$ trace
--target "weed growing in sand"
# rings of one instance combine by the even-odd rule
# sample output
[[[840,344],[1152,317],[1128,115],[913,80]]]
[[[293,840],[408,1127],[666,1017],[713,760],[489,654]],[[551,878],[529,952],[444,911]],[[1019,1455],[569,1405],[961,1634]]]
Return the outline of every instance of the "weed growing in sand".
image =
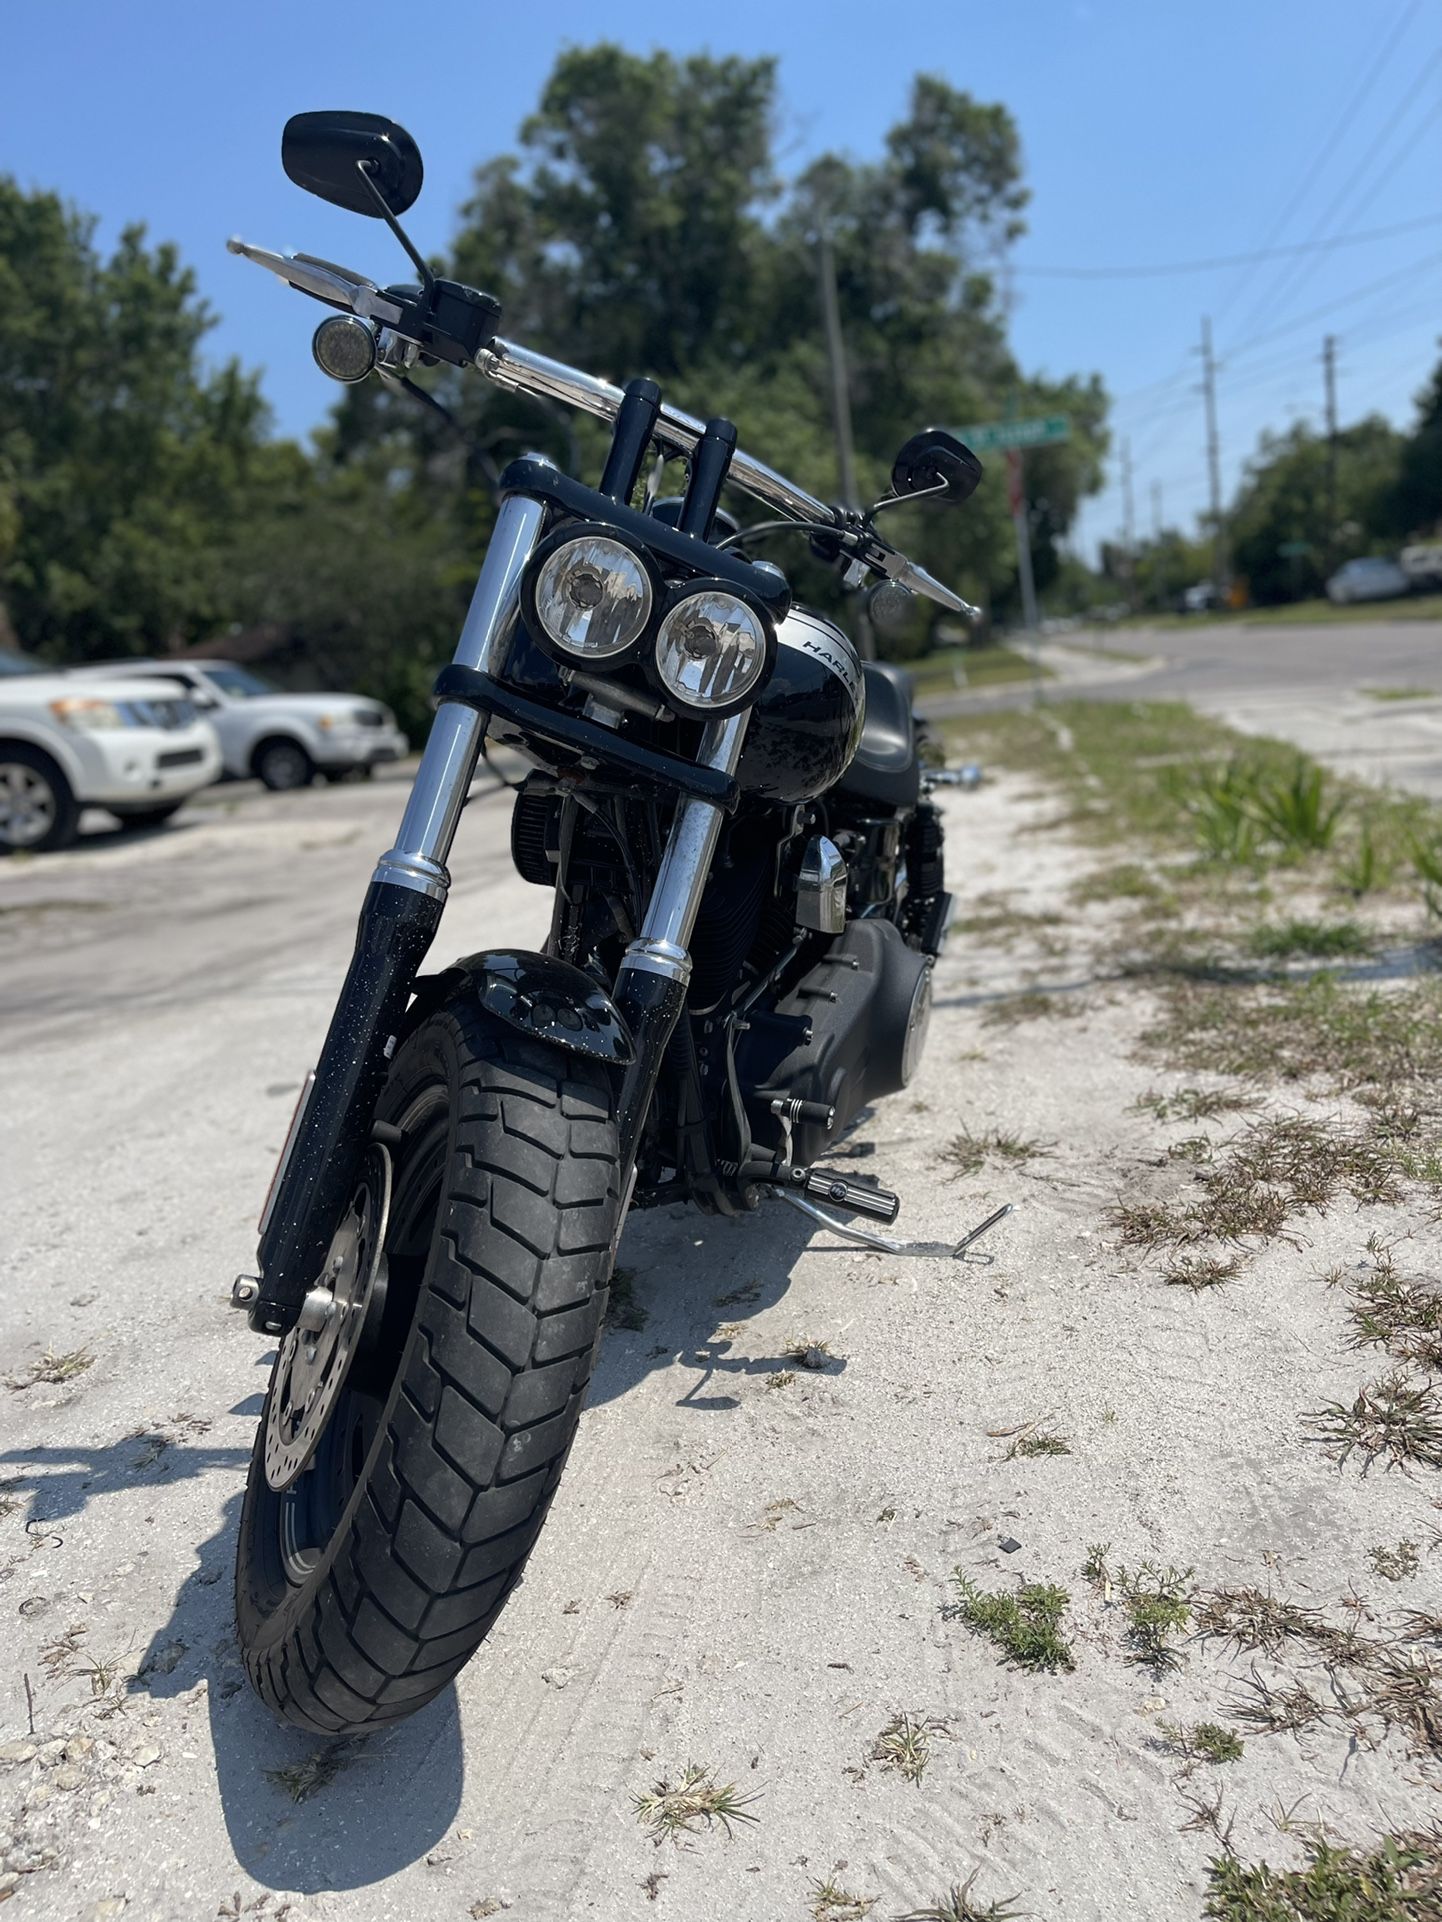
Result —
[[[854,1894],[843,1887],[835,1879],[838,1871],[834,1870],[825,1880],[812,1882],[810,1911],[815,1922],[864,1922],[879,1898]]]
[[[1050,1156],[1056,1143],[1035,1140],[1010,1131],[996,1129],[977,1134],[967,1129],[952,1139],[942,1152],[942,1159],[950,1164],[952,1180],[978,1172],[989,1160],[1000,1160],[1011,1163],[1023,1163],[1035,1158]]]
[[[1361,1388],[1351,1404],[1332,1402],[1303,1418],[1316,1432],[1312,1438],[1332,1449],[1340,1466],[1356,1450],[1362,1455],[1364,1473],[1380,1459],[1390,1468],[1416,1463],[1431,1467],[1442,1467],[1442,1403],[1433,1384],[1413,1381],[1400,1370]]]
[[[1333,1843],[1319,1835],[1306,1844],[1307,1859],[1301,1868],[1281,1870],[1262,1864],[1248,1865],[1226,1850],[1207,1864],[1208,1889],[1205,1916],[1220,1922],[1423,1922],[1436,1912],[1436,1896],[1442,1884],[1442,1832],[1407,1832],[1385,1837],[1365,1850]]]
[[[1254,1108],[1259,1104],[1255,1096],[1237,1090],[1185,1087],[1169,1095],[1154,1091],[1147,1092],[1133,1104],[1134,1111],[1149,1113],[1163,1121],[1174,1120],[1199,1121]]]
[[[617,1266],[612,1272],[605,1319],[606,1326],[636,1333],[645,1327],[650,1313],[636,1297],[634,1276],[631,1271]]]
[[[897,1772],[907,1781],[920,1784],[931,1756],[931,1737],[946,1731],[939,1722],[901,1712],[892,1718],[876,1739],[869,1758]]]
[[[1070,1671],[1075,1665],[1070,1646],[1060,1629],[1070,1598],[1068,1592],[1057,1584],[1023,1583],[1014,1594],[987,1595],[958,1569],[953,1572],[961,1599],[945,1607],[943,1613],[993,1641],[1001,1651],[1004,1662],[1035,1671]]]
[[[974,1890],[980,1871],[974,1870],[964,1884],[954,1885],[925,1908],[909,1912],[896,1922],[1021,1922],[1028,1912],[1013,1907],[1014,1896],[983,1903]]]
[[[633,1807],[640,1824],[652,1830],[658,1843],[668,1835],[678,1842],[682,1835],[695,1833],[699,1827],[719,1824],[730,1839],[734,1824],[759,1820],[746,1806],[759,1798],[754,1794],[744,1795],[732,1784],[717,1784],[713,1771],[691,1761],[676,1784],[662,1778],[650,1791],[633,1796]]]
[[[1005,1460],[1068,1455],[1072,1452],[1067,1438],[1054,1431],[1032,1428],[1016,1437],[1006,1451]]]
[[[1080,1013],[1080,1009],[1060,996],[1040,990],[1031,989],[999,998],[988,1005],[981,1016],[985,1026],[1014,1026],[1025,1022],[1052,1017],[1071,1017]]]
[[[784,1359],[795,1362],[801,1368],[814,1372],[824,1372],[833,1361],[838,1359],[827,1341],[798,1338],[786,1343],[781,1352]]]
[[[1343,1193],[1360,1205],[1401,1202],[1405,1194],[1392,1152],[1372,1131],[1296,1114],[1253,1122],[1221,1146],[1209,1165],[1199,1171],[1194,1188],[1176,1202],[1118,1199],[1107,1216],[1122,1245],[1148,1251],[1185,1249],[1208,1243],[1239,1245],[1283,1236],[1290,1218],[1301,1212],[1323,1213]]]
[[[1417,1574],[1420,1566],[1418,1544],[1410,1539],[1404,1539],[1392,1545],[1374,1545],[1367,1550],[1368,1559],[1373,1572],[1384,1579],[1398,1581],[1409,1579]]]
[[[1442,1374],[1442,1289],[1433,1281],[1398,1276],[1389,1253],[1382,1252],[1370,1273],[1344,1281],[1352,1302],[1349,1312],[1354,1347],[1372,1344],[1381,1347],[1393,1360]]]
[[[29,1363],[22,1372],[6,1378],[6,1386],[15,1391],[23,1391],[37,1385],[60,1385],[77,1377],[92,1366],[95,1358],[88,1349],[82,1348],[58,1354],[52,1347],[48,1347],[43,1355]]]
[[[769,1373],[765,1381],[765,1387],[769,1390],[782,1390],[793,1384],[796,1378],[794,1370],[780,1370]]]
[[[1241,1271],[1242,1263],[1240,1256],[1226,1257],[1184,1255],[1178,1257],[1163,1270],[1161,1278],[1166,1285],[1185,1287],[1198,1294],[1219,1287],[1236,1278]]]
[[[1330,958],[1360,955],[1369,952],[1372,943],[1368,935],[1355,921],[1319,922],[1299,917],[1281,923],[1256,927],[1248,935],[1246,945],[1249,953],[1261,959],[1285,959],[1297,957]]]
[[[1145,1562],[1132,1571],[1121,1565],[1112,1568],[1108,1560],[1110,1544],[1091,1544],[1081,1570],[1086,1580],[1104,1601],[1110,1602],[1115,1594],[1122,1602],[1128,1618],[1127,1638],[1130,1660],[1159,1672],[1176,1667],[1178,1659],[1170,1641],[1190,1624],[1192,1570]]]
[[[265,1771],[267,1779],[288,1794],[295,1803],[302,1803],[335,1780],[354,1758],[352,1746],[349,1742],[337,1742],[313,1752],[298,1762]]]
[[[1298,1733],[1326,1719],[1327,1709],[1303,1682],[1269,1684],[1254,1674],[1246,1684],[1251,1696],[1235,1706],[1233,1713],[1262,1733]]]
[[[1219,1765],[1239,1760],[1244,1752],[1244,1742],[1231,1730],[1210,1721],[1183,1726],[1163,1721],[1158,1724],[1169,1751],[1192,1763],[1198,1762]]]

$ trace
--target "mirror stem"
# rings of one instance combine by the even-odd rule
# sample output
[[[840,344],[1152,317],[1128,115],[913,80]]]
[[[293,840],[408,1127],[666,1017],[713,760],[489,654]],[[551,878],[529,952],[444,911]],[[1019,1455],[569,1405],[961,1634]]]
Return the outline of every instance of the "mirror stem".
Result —
[[[355,165],[367,191],[376,204],[380,214],[420,274],[424,291],[429,292],[434,285],[434,276],[425,261],[416,249],[394,215],[374,179],[366,161],[358,160]]]

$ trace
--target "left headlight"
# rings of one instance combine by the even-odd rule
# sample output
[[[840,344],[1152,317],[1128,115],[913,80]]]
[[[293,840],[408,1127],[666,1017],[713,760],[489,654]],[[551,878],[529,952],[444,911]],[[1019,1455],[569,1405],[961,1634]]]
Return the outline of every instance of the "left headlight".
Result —
[[[73,697],[56,700],[49,704],[51,713],[60,724],[77,731],[93,732],[116,730],[132,724],[132,717],[126,704],[94,698]]]
[[[633,648],[647,628],[655,597],[650,575],[636,551],[605,533],[587,531],[562,540],[547,553],[532,577],[531,598],[536,622],[548,640],[565,655],[581,662],[613,662]]]
[[[713,714],[742,705],[757,689],[767,670],[770,647],[768,628],[756,609],[720,584],[694,588],[674,603],[661,623],[656,643],[655,671],[663,687],[678,707]]]

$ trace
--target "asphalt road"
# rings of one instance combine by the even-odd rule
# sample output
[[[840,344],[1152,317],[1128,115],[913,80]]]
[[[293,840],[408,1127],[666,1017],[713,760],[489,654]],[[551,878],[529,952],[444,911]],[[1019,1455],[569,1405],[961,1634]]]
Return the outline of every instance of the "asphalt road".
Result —
[[[1106,654],[1093,653],[1083,633],[1043,646],[1043,656],[1057,678],[1042,684],[1041,697],[1110,700],[1183,700],[1243,731],[1281,738],[1358,777],[1442,798],[1442,622],[1382,620],[1297,627],[1200,624],[1166,629],[1118,629],[1101,639]],[[930,695],[920,705],[938,719],[1031,703],[1034,693],[1027,682],[985,692]],[[1378,699],[1375,690],[1408,690],[1413,699]]]

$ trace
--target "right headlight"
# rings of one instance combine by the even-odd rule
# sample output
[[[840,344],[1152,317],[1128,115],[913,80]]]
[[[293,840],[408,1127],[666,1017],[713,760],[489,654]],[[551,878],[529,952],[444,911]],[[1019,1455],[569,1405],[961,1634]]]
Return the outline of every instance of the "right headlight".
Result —
[[[557,542],[544,557],[531,578],[530,597],[536,623],[556,651],[580,663],[614,663],[636,645],[650,621],[654,600],[651,575],[633,548],[601,531],[583,529]]]
[[[656,675],[671,700],[682,709],[715,715],[741,705],[755,692],[766,673],[772,645],[766,623],[750,604],[718,582],[693,587],[673,604],[662,621],[657,638],[654,661]]]

